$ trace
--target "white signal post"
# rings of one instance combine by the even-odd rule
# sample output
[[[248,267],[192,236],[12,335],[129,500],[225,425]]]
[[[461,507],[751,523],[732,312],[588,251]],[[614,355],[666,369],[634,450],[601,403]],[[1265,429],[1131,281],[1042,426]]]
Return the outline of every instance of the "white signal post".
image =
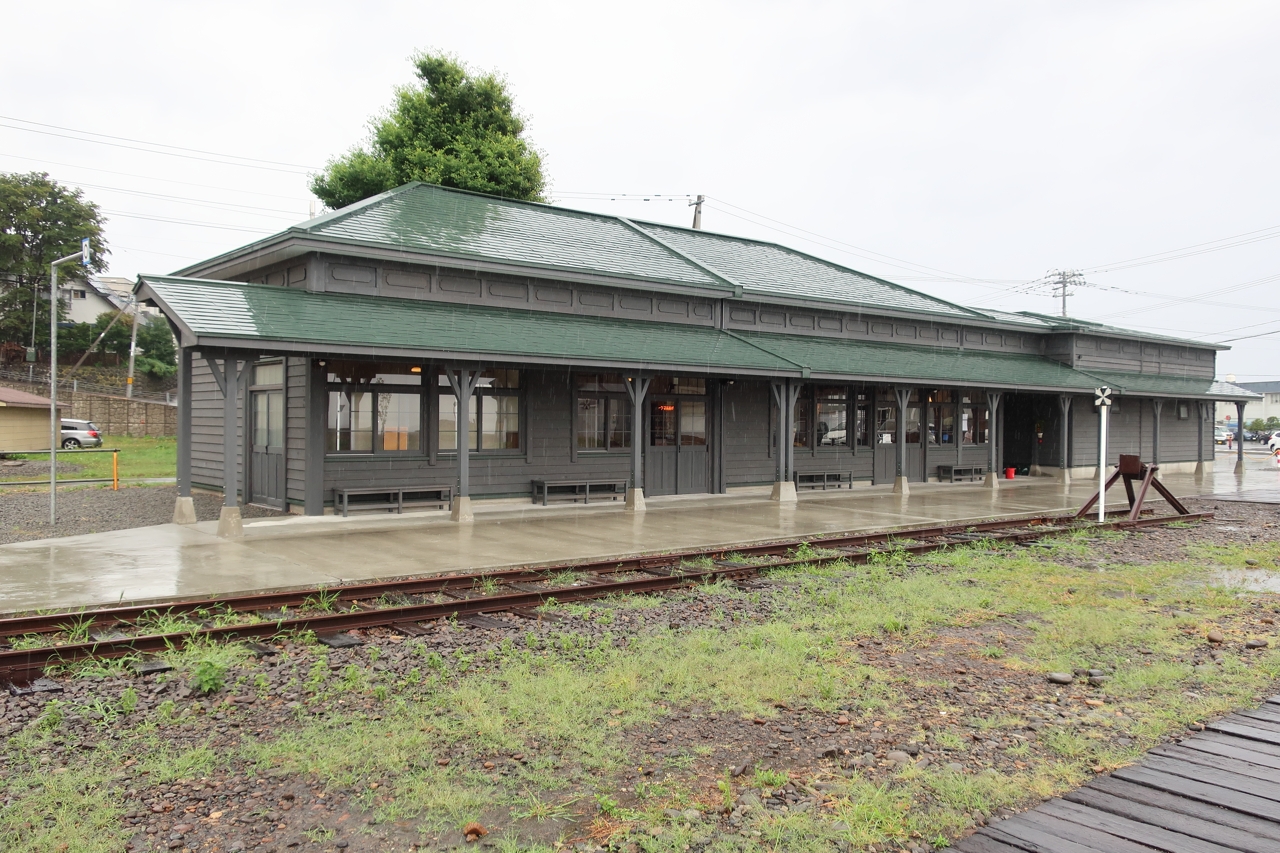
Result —
[[[58,299],[57,266],[78,259],[84,267],[89,267],[92,259],[90,238],[82,238],[80,251],[56,260],[50,264],[51,275],[50,294],[50,521],[51,528],[56,522],[56,475],[57,453],[61,440],[61,431],[57,405],[57,357]]]
[[[1110,396],[1112,392],[1109,387],[1100,387],[1095,389],[1095,405],[1099,410],[1100,421],[1099,442],[1099,475],[1098,519],[1099,523],[1105,522],[1105,493],[1107,470],[1107,450],[1108,418],[1111,401]]]

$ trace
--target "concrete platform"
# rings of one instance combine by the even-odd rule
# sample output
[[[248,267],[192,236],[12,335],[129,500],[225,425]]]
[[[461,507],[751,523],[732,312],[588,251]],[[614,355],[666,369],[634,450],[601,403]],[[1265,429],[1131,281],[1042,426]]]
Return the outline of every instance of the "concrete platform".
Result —
[[[802,492],[794,505],[769,501],[768,486],[727,495],[651,498],[645,513],[627,513],[619,501],[590,506],[476,505],[474,524],[451,523],[448,512],[309,517],[245,521],[243,538],[231,540],[216,537],[216,521],[189,526],[165,525],[0,546],[0,612],[95,605],[120,601],[149,601],[454,571],[474,571],[798,537],[1074,511],[1097,486],[1080,480],[1066,487],[1045,476],[1004,481],[995,492],[976,484],[913,484],[909,496],[894,494],[889,486]],[[1253,488],[1280,488],[1280,469],[1262,457],[1243,478],[1221,471],[1231,466],[1220,456],[1217,475],[1197,481],[1188,474],[1163,478],[1177,495],[1217,494],[1227,498]],[[1109,494],[1109,505],[1123,505],[1123,489],[1117,485]]]

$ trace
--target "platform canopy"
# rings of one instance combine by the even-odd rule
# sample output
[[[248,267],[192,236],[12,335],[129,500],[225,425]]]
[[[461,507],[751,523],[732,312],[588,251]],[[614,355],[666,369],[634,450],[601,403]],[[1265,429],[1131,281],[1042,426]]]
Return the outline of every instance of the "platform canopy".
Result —
[[[1138,374],[1095,375],[1034,354],[1006,354],[939,346],[895,344],[786,334],[737,332],[687,324],[649,322],[418,300],[320,293],[276,286],[165,276],[144,276],[138,287],[140,297],[155,302],[180,331],[182,346],[281,353],[352,355],[592,366],[623,370],[643,369],[824,379],[951,385],[1087,393],[1105,383],[1123,393],[1214,400],[1253,399],[1251,391],[1206,379]]]

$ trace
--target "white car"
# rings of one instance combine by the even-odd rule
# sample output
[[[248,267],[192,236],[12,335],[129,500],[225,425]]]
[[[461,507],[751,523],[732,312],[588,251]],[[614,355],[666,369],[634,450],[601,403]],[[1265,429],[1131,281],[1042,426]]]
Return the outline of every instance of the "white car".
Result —
[[[1269,440],[1267,444],[1268,448],[1271,452],[1275,452],[1280,446],[1280,432],[1276,432]]]

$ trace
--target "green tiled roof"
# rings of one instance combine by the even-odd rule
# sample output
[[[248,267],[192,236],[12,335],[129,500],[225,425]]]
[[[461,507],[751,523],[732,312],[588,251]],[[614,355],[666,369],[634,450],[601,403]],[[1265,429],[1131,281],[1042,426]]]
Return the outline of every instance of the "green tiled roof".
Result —
[[[1260,395],[1234,384],[1211,379],[1161,374],[1143,374],[1090,371],[1089,375],[1098,377],[1098,384],[1106,384],[1122,394],[1148,395],[1219,400],[1246,400],[1261,399]]]
[[[146,275],[141,281],[170,317],[203,342],[214,343],[219,339],[315,345],[317,350],[348,347],[503,356],[664,365],[693,369],[795,372],[794,364],[720,330],[695,325],[667,324],[424,301],[319,293],[273,286]]]
[[[650,223],[637,223],[640,227],[687,256],[707,265],[742,286],[746,293],[851,303],[891,310],[899,309],[973,318],[975,313],[949,303],[776,244]]]
[[[387,245],[462,258],[504,261],[527,266],[679,284],[732,289],[712,274],[663,247],[616,217],[572,211],[551,206],[506,200],[424,184],[410,184],[294,227],[290,230],[322,238],[368,245]]]
[[[1098,384],[1093,378],[1058,362],[1035,355],[1008,354],[924,345],[907,345],[781,334],[736,332],[740,337],[807,368],[815,375],[854,376],[890,381],[915,380],[951,385],[966,384],[999,387],[1039,388],[1090,391]]]

